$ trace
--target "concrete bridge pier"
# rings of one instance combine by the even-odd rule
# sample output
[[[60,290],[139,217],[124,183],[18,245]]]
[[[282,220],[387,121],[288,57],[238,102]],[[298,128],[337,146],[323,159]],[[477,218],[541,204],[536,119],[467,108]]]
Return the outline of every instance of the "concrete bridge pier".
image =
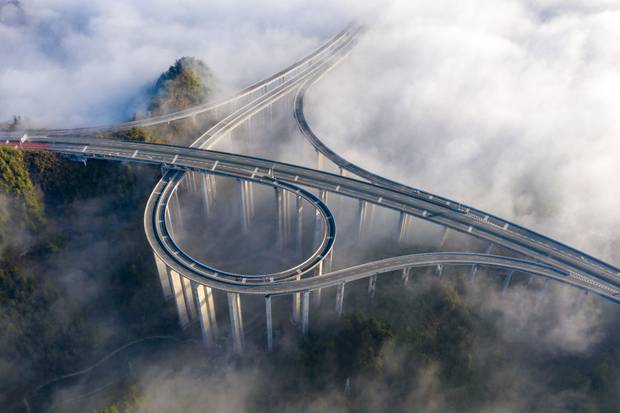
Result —
[[[478,270],[478,265],[474,264],[472,267],[471,275],[470,278],[470,282],[474,282],[476,278]]]
[[[376,288],[377,276],[376,274],[369,277],[368,293],[370,298],[373,299],[375,298],[376,292]]]
[[[318,244],[320,238],[322,234],[322,223],[321,216],[318,210],[316,210],[315,213],[314,225],[313,244],[314,245]],[[328,192],[324,190],[319,190],[318,196],[325,205],[328,201]]]
[[[240,295],[237,293],[232,293],[228,292],[227,296],[229,311],[229,317],[231,325],[231,333],[233,341],[233,348],[236,353],[241,353],[243,349],[243,322]]]
[[[196,306],[194,301],[194,297],[192,289],[191,280],[185,277],[181,277],[181,281],[183,289],[183,294],[187,311],[190,321],[195,320],[197,316]]]
[[[317,170],[323,170],[324,168],[324,158],[320,151],[318,150],[316,150],[317,160]]]
[[[177,308],[177,313],[179,317],[179,321],[182,328],[184,328],[189,324],[190,320],[187,310],[184,295],[182,282],[179,273],[168,267],[167,270],[171,285],[175,303]]]
[[[215,309],[212,289],[192,281],[192,287],[196,309],[201,328],[202,335],[205,346],[208,347],[214,344],[217,333],[217,324],[215,314]]]
[[[325,272],[329,272],[333,270],[333,262],[334,246],[332,249],[324,259],[320,261],[316,268],[315,276],[322,276]],[[314,305],[315,309],[320,307],[321,299],[321,291],[320,287],[319,289],[313,290],[312,294],[313,298]]]
[[[283,191],[281,188],[275,187],[276,205],[276,242],[278,249],[283,250],[284,246],[284,214]]]
[[[303,243],[303,200],[301,196],[297,194],[296,199],[296,209],[297,213],[296,220],[296,252],[299,258],[303,258],[302,253],[303,253],[302,249]]]
[[[283,242],[286,246],[290,238],[291,230],[292,223],[291,222],[291,210],[290,205],[291,207],[290,191],[282,190],[282,201],[283,223],[283,237],[284,235]]]
[[[316,309],[320,308],[321,300],[321,289],[316,289],[318,290],[313,290],[312,294],[313,298],[313,304]]]
[[[324,204],[327,204],[328,200],[328,196],[329,192],[321,189],[320,191],[319,189],[319,197]]]
[[[271,296],[267,295],[265,298],[266,320],[267,334],[267,345],[268,351],[273,351],[273,324],[272,313]]]
[[[194,192],[197,190],[196,183],[196,178],[197,172],[191,171],[185,173],[184,178],[183,178],[188,188],[189,192]]]
[[[253,202],[253,198],[252,183],[248,181],[243,180],[239,180],[240,185],[241,199],[242,224],[243,232],[247,233],[253,214],[254,207]]]
[[[318,289],[313,291],[313,299],[315,308],[319,308],[320,307],[321,299],[321,290],[320,288]],[[316,276],[321,276],[323,273],[323,262],[325,261],[320,261],[316,268],[315,273]]]
[[[215,177],[209,174],[205,174],[202,180],[203,205],[207,214],[208,214],[214,204],[216,193]]]
[[[321,219],[321,215],[317,209],[315,212],[314,222],[313,227],[314,225],[313,240],[313,246],[318,245],[322,232],[322,227],[323,223]]]
[[[504,296],[510,284],[514,271],[515,270],[512,270],[508,272],[504,278],[502,290],[502,296]]]
[[[172,288],[165,264],[155,253],[154,256],[157,270],[162,288],[163,294],[165,298],[169,298],[173,296]]]
[[[404,285],[406,286],[409,282],[410,275],[411,271],[411,268],[409,267],[407,268],[403,268],[401,277],[403,284]]]
[[[293,293],[293,320],[296,324],[300,322],[301,315],[300,317],[301,311],[301,294],[302,293],[298,292],[297,293]],[[294,280],[298,281],[302,278],[299,274]]]
[[[400,212],[399,221],[399,245],[403,245],[407,240],[408,238],[407,236],[408,228],[411,218],[412,217],[404,212]]]
[[[337,288],[336,303],[336,312],[339,317],[341,316],[343,311],[343,307],[344,293],[345,283],[341,283]]]
[[[335,251],[335,245],[333,245],[332,248],[327,255],[324,260],[324,264],[322,273],[328,273],[334,270],[333,266],[334,267],[333,263]]]
[[[302,332],[305,336],[308,332],[309,328],[309,309],[310,291],[304,291],[302,294]]]
[[[366,223],[368,212],[368,202],[364,200],[359,200],[358,217],[358,241],[363,239],[367,223]]]
[[[439,249],[441,249],[443,248],[447,238],[449,229],[447,226],[445,226],[440,240]]]

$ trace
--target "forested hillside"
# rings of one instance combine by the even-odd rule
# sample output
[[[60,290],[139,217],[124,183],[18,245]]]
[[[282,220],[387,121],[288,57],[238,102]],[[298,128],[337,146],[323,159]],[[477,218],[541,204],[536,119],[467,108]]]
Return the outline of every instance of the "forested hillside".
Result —
[[[117,345],[134,338],[152,334],[178,334],[176,316],[171,306],[163,303],[159,286],[155,277],[152,254],[143,234],[142,219],[144,204],[159,174],[157,168],[90,160],[86,166],[47,152],[26,152],[10,148],[0,148],[0,370],[0,406],[7,407],[1,411],[21,411],[23,396],[45,381],[76,369]],[[202,83],[209,69],[197,59],[185,58],[178,61],[157,81],[150,99],[152,111],[174,110],[203,101],[208,98],[212,86]],[[165,136],[168,142],[174,142],[175,136],[169,130],[153,132],[135,128],[112,136],[117,139],[152,142],[164,142],[155,133]],[[22,127],[21,117],[5,124],[9,130]]]

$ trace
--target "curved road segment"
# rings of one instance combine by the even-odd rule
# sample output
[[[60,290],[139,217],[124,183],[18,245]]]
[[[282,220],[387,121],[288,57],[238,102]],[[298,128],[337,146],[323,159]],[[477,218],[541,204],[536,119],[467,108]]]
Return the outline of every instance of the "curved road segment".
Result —
[[[208,299],[211,287],[227,292],[235,347],[239,351],[242,343],[242,315],[238,294],[259,294],[267,296],[268,346],[272,348],[271,311],[271,295],[303,293],[305,299],[302,329],[307,332],[307,292],[338,285],[340,312],[342,308],[342,293],[345,283],[395,271],[405,272],[414,267],[445,266],[484,266],[513,272],[518,271],[562,282],[620,304],[620,270],[609,264],[521,226],[451,200],[383,178],[345,160],[325,145],[312,130],[304,115],[304,98],[307,91],[351,51],[363,30],[360,26],[351,25],[312,53],[278,73],[243,90],[229,98],[166,115],[113,125],[72,129],[43,129],[0,133],[2,144],[26,149],[55,151],[81,160],[104,159],[162,165],[162,178],[155,187],[147,203],[144,219],[147,238],[153,249],[165,294],[176,296],[182,324],[188,323],[190,313],[198,314],[205,336],[213,334],[209,323],[215,324],[215,314],[209,315]],[[289,269],[273,274],[237,274],[218,270],[191,257],[176,244],[172,235],[174,223],[168,217],[171,200],[187,171],[230,177],[284,191],[309,202],[319,213],[324,231],[315,251],[302,262]],[[522,255],[523,259],[484,254],[452,253],[441,252],[394,257],[314,276],[316,268],[321,273],[323,261],[330,259],[336,235],[336,224],[333,216],[323,201],[304,188],[335,193],[358,200],[361,208],[370,203],[400,212],[401,218],[413,216],[473,236]],[[294,116],[301,132],[321,156],[325,156],[340,168],[361,178],[357,179],[275,161],[209,150],[218,140],[228,137],[233,130],[280,99],[294,94]],[[189,147],[98,139],[96,135],[137,127],[151,126],[196,116],[216,110],[223,118],[203,134]],[[181,314],[182,300],[187,304],[185,315]]]

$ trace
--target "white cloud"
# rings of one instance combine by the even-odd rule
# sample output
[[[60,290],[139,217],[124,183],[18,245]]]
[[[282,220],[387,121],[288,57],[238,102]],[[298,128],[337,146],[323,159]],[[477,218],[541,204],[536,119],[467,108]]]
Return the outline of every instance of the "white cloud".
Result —
[[[345,63],[310,94],[309,119],[330,146],[349,159],[395,179],[472,205],[531,227],[605,259],[620,263],[619,242],[620,216],[616,212],[620,197],[614,183],[620,176],[620,139],[620,102],[619,45],[612,40],[620,37],[620,5],[609,2],[578,2],[479,1],[469,0],[454,6],[448,2],[396,1]]]
[[[123,120],[130,114],[134,98],[177,58],[184,55],[192,55],[203,59],[212,67],[227,87],[237,88],[274,72],[319,44],[324,37],[340,29],[346,20],[344,7],[325,1],[309,4],[299,1],[278,2],[269,0],[258,1],[204,2],[185,0],[179,2],[149,1],[112,2],[106,1],[87,2],[43,0],[22,2],[23,19],[15,19],[15,6],[7,5],[0,10],[0,55],[4,56],[0,71],[0,119],[9,119],[12,115],[20,114],[43,126],[72,126]]]

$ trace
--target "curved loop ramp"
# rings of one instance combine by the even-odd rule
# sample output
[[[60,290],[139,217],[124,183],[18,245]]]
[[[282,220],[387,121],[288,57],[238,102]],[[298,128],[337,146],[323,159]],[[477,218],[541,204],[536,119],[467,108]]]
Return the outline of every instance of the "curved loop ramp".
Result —
[[[308,331],[309,293],[337,286],[336,312],[342,313],[345,283],[368,278],[373,292],[377,275],[403,271],[403,278],[411,268],[435,266],[440,272],[444,266],[480,266],[535,275],[567,284],[620,304],[620,270],[614,266],[521,226],[451,200],[383,178],[344,159],[324,144],[309,126],[304,113],[304,98],[307,91],[347,55],[355,45],[362,31],[361,26],[351,25],[304,58],[272,76],[245,89],[230,98],[167,115],[102,127],[9,132],[0,134],[4,144],[29,149],[55,151],[81,160],[102,159],[156,164],[162,166],[162,177],[153,190],[145,208],[144,223],[147,238],[153,250],[164,294],[175,300],[183,327],[198,319],[206,344],[217,341],[218,330],[212,289],[226,293],[233,346],[237,352],[243,348],[243,314],[240,294],[264,295],[268,349],[273,347],[271,297],[277,295],[293,295],[293,319],[300,324],[303,332]],[[187,172],[197,172],[209,176],[223,176],[240,180],[243,189],[248,183],[273,187],[277,197],[285,191],[315,207],[323,228],[317,247],[302,261],[284,270],[271,273],[249,273],[227,272],[192,257],[178,245],[174,237],[175,223],[169,206]],[[360,203],[360,211],[370,204],[398,212],[402,224],[410,218],[421,219],[465,234],[518,254],[525,258],[515,258],[488,254],[439,252],[399,256],[332,271],[330,267],[336,235],[336,221],[324,200],[306,188],[353,199]],[[362,179],[355,179],[315,169],[259,158],[209,150],[220,140],[277,101],[292,94],[294,98],[293,115],[299,130],[316,151],[343,171],[347,171]],[[160,124],[186,118],[218,109],[224,112],[222,119],[197,138],[190,147],[107,140],[94,137],[98,133]]]

